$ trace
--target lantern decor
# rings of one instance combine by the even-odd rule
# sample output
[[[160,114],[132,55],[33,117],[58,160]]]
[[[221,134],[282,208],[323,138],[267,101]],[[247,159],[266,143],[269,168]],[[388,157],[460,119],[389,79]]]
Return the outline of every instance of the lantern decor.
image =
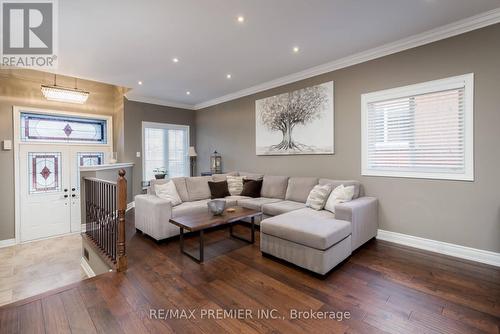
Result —
[[[210,158],[210,166],[212,174],[218,174],[222,173],[222,159],[220,153],[219,153],[216,151],[214,151]]]

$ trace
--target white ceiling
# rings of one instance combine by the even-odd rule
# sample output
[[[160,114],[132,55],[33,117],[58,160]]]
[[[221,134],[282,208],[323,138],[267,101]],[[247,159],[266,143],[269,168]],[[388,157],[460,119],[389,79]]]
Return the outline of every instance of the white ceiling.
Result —
[[[133,88],[130,95],[135,98],[176,104],[195,105],[282,77],[411,36],[500,7],[500,0],[227,0],[59,0],[59,66],[57,73]],[[246,17],[243,24],[236,22],[238,14]],[[300,49],[299,53],[293,53],[292,48],[297,45]],[[172,57],[178,57],[180,61],[173,64]],[[232,80],[225,79],[228,73],[232,73]],[[143,80],[142,87],[136,83]]]

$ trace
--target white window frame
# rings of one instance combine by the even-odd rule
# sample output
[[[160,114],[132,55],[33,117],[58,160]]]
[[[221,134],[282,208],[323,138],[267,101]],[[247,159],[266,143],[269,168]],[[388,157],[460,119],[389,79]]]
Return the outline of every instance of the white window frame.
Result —
[[[167,129],[177,129],[186,130],[187,134],[187,145],[189,150],[190,142],[190,126],[186,125],[172,124],[168,123],[150,122],[143,121],[142,124],[142,181],[151,181],[146,179],[145,160],[146,153],[145,155],[146,150],[145,145],[145,128]],[[186,175],[190,176],[190,167],[187,155],[186,158]]]
[[[474,128],[474,105],[473,101],[474,89],[474,73],[468,74],[401,87],[385,90],[363,94],[361,96],[361,160],[362,164],[361,169],[361,175],[366,176],[380,176],[410,178],[441,179],[447,180],[474,181],[474,136],[473,132]],[[368,104],[380,101],[430,93],[453,89],[464,88],[464,132],[465,172],[460,174],[454,173],[419,172],[378,170],[368,167]]]

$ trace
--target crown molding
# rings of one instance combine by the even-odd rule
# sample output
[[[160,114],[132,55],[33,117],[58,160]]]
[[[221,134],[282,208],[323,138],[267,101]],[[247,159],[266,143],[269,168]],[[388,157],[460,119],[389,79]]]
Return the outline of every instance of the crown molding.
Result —
[[[151,104],[170,107],[191,110],[195,110],[194,105],[179,103],[171,101],[156,98],[143,96],[139,95],[133,94],[129,92],[124,95],[127,99],[127,100],[132,101]]]
[[[344,68],[410,49],[465,33],[471,31],[495,24],[500,22],[500,7],[480,14],[409,37],[339,59],[279,78],[260,84],[229,94],[191,106],[189,109],[198,110],[270,89]]]

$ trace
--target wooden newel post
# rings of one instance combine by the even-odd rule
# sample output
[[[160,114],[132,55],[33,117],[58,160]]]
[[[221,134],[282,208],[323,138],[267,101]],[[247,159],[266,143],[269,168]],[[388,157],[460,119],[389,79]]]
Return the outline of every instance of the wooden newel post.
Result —
[[[127,181],[125,178],[126,171],[123,169],[119,169],[119,176],[117,182],[117,190],[118,194],[117,197],[118,219],[118,227],[117,250],[117,271],[125,271],[127,268],[126,245],[125,244],[126,239],[125,232],[125,214],[127,206]]]

